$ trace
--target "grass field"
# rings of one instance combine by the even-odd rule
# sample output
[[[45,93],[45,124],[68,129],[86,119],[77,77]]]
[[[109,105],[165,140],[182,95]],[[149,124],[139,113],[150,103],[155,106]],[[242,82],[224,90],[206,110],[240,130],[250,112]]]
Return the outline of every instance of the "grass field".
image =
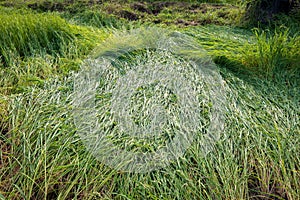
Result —
[[[149,1],[142,3],[135,1],[103,1],[31,0],[25,1],[0,0],[0,199],[215,199],[283,199],[296,200],[300,198],[300,26],[296,16],[279,16],[277,21],[255,28],[247,26],[243,20],[246,5],[241,1]],[[131,173],[117,170],[96,159],[81,139],[73,117],[72,108],[74,84],[74,75],[82,68],[84,61],[89,55],[97,53],[97,47],[113,37],[115,42],[122,33],[149,27],[183,33],[189,36],[206,51],[216,65],[226,87],[226,103],[223,107],[225,124],[219,139],[215,142],[207,154],[203,154],[201,140],[196,138],[184,154],[171,162],[167,167],[147,173]],[[142,50],[120,58],[121,62],[141,62],[145,52]],[[151,149],[151,144],[122,138],[118,143],[132,142],[130,148],[137,146],[142,149]],[[126,40],[118,39],[126,45],[138,46],[140,41],[133,37]],[[205,100],[202,108],[209,116],[211,102]],[[99,91],[98,101],[104,103],[106,96]],[[197,132],[200,139],[208,126],[204,126],[204,130]],[[167,55],[160,57],[162,63],[167,60]],[[107,48],[113,48],[114,42],[108,43]],[[145,38],[156,38],[150,33]],[[165,54],[158,52],[160,56]]]

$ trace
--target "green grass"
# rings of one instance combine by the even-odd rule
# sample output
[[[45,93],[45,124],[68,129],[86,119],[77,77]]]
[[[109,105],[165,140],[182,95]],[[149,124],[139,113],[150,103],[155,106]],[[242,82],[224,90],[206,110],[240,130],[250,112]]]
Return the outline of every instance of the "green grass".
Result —
[[[248,52],[248,57],[245,58],[245,65],[252,69],[252,70],[270,77],[282,71],[290,71],[290,74],[294,72],[298,73],[300,68],[300,62],[299,58],[300,54],[299,50],[300,46],[300,36],[297,34],[289,35],[289,29],[282,27],[273,33],[269,31],[265,31],[257,30],[254,31],[257,42],[257,44],[255,47],[254,52]]]
[[[102,31],[91,28],[75,26],[58,16],[50,13],[44,14],[33,13],[27,10],[14,10],[6,8],[1,8],[0,18],[1,22],[0,27],[1,32],[0,37],[0,72],[1,76],[0,83],[1,88],[0,90],[2,94],[13,93],[23,91],[25,87],[34,84],[42,84],[44,80],[51,76],[58,74],[66,74],[71,70],[79,69],[79,65],[83,57],[90,52],[92,48],[96,46],[108,34]]]
[[[24,11],[17,12],[7,9],[3,9],[0,17],[1,23],[0,31],[1,30],[0,40],[1,42],[1,52],[0,50],[1,63],[5,66],[15,65],[16,58],[43,54],[58,55],[58,56],[62,55],[65,47],[68,46],[75,37],[70,31],[71,27],[66,21],[56,16],[49,14],[34,14]]]
[[[212,152],[204,157],[201,151],[201,147],[196,143],[188,150],[184,157],[180,158],[170,166],[159,171],[145,174],[130,174],[117,172],[95,160],[85,149],[76,132],[76,127],[73,125],[69,105],[70,81],[50,83],[43,89],[36,89],[25,95],[19,95],[13,98],[9,104],[9,118],[10,130],[6,135],[2,135],[1,139],[5,144],[11,146],[9,152],[3,151],[2,159],[7,159],[5,167],[1,168],[1,191],[8,199],[17,198],[53,198],[64,199],[69,198],[82,199],[102,198],[115,199],[134,199],[138,198],[161,199],[191,199],[195,198],[206,199],[243,199],[260,196],[295,199],[299,198],[299,146],[299,96],[296,96],[300,86],[289,87],[285,85],[272,83],[256,78],[239,77],[227,70],[222,70],[225,80],[229,87],[226,121],[226,127],[222,136]]]
[[[158,1],[148,1],[144,2],[132,1],[124,1],[120,3],[117,1],[111,1],[100,3],[96,1],[89,1],[85,0],[71,3],[68,1],[61,0],[48,1],[50,0],[32,1],[10,1],[6,0],[2,5],[7,6],[13,6],[17,7],[30,8],[39,12],[55,11],[60,12],[62,16],[68,19],[72,19],[77,23],[95,26],[109,26],[120,27],[120,22],[132,21],[134,22],[139,21],[145,23],[159,23],[168,25],[173,24],[181,26],[210,24],[229,25],[239,24],[243,13],[243,7],[240,1],[175,1],[166,1],[162,2]],[[117,21],[116,19],[121,19],[121,21]]]
[[[199,42],[208,52],[214,59],[216,63],[236,71],[248,71],[255,75],[273,79],[278,74],[286,73],[292,76],[299,76],[299,47],[300,36],[296,33],[291,32],[288,28],[282,26],[273,30],[253,29],[251,30],[239,28],[234,28],[223,26],[212,26],[208,26],[199,28],[187,28],[186,33],[196,37]]]
[[[72,116],[72,100],[73,84],[72,73],[77,71],[89,53],[113,32],[118,33],[123,25],[128,29],[141,25],[127,25],[125,20],[119,22],[118,18],[93,9],[71,15],[69,11],[58,13],[45,13],[24,9],[5,8],[0,7],[0,42],[1,46],[0,85],[0,198],[13,199],[299,199],[300,189],[300,113],[299,30],[293,22],[289,28],[281,28],[266,30],[258,29],[254,30],[229,26],[219,26],[215,25],[179,28],[171,26],[176,30],[193,36],[203,47],[218,65],[224,82],[227,86],[225,113],[225,127],[222,136],[209,154],[203,156],[201,144],[196,140],[183,156],[172,162],[170,166],[160,170],[143,174],[119,172],[103,164],[87,151],[77,132]],[[175,13],[178,18],[192,18],[198,16],[185,16],[182,10],[164,9],[156,18],[163,19],[162,23],[173,20],[167,13]],[[156,17],[150,16],[142,20],[151,23]],[[132,39],[132,46],[137,44]]]
[[[85,11],[79,13],[75,15],[70,13],[66,13],[62,14],[63,17],[71,21],[73,21],[77,24],[88,26],[91,26],[100,28],[105,27],[110,28],[108,27],[117,28],[121,28],[125,23],[120,20],[119,20],[114,16],[103,13],[96,10],[83,10]]]

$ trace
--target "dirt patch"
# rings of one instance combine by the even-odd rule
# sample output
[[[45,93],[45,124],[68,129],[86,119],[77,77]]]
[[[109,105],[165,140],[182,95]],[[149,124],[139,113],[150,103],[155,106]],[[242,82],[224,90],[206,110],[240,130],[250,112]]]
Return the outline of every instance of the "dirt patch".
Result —
[[[183,19],[178,19],[175,24],[182,26],[195,26],[200,25],[200,23],[195,21],[187,21]]]
[[[72,5],[73,7],[82,8],[97,5],[102,4],[102,1],[100,0],[88,0],[90,1],[82,0],[66,0],[63,2],[44,1],[43,2],[27,4],[27,7],[34,10],[38,10],[43,12],[52,11],[50,12],[56,11],[61,12],[69,10],[73,10]]]
[[[143,12],[149,14],[158,15],[162,10],[171,6],[180,7],[178,6],[183,6],[187,5],[187,3],[181,2],[167,2],[161,1],[163,2],[147,2],[149,3],[142,2],[138,2],[132,3],[130,7],[134,10],[141,12]]]
[[[13,7],[16,5],[13,3],[9,2],[8,2],[1,3],[1,6],[8,7]]]
[[[41,4],[38,3],[28,4],[28,8],[35,10],[39,10],[44,12],[49,11],[63,11],[65,8],[66,4],[62,3],[57,3],[45,2]]]
[[[159,14],[162,10],[168,7],[173,6],[177,4],[178,4],[180,3],[172,2],[155,2],[151,4],[152,12],[155,15]]]
[[[127,10],[121,10],[119,13],[120,16],[124,18],[129,20],[134,21],[138,20],[140,18],[139,15],[136,14]]]
[[[234,15],[239,12],[233,12],[232,16],[232,9],[240,9],[236,6],[225,4],[195,3],[175,1],[177,2],[163,1],[120,1],[107,2],[102,0],[68,0],[57,2],[50,0],[44,0],[37,3],[25,3],[23,4],[32,9],[44,12],[53,11],[63,12],[66,11],[72,14],[78,13],[90,8],[91,9],[97,9],[94,11],[100,11],[112,15],[117,18],[124,18],[130,21],[145,20],[145,21],[154,23],[175,24],[181,26],[193,26],[207,24],[219,24],[219,25],[236,23],[234,22]]]
[[[41,4],[37,3],[28,4],[27,7],[34,10],[39,10],[44,12],[49,11],[63,11],[65,6],[65,4],[63,3],[57,3],[45,2]]]
[[[131,3],[131,8],[138,11],[150,14],[152,14],[152,11],[149,7],[148,9],[148,5],[144,4],[145,3],[136,2],[132,4]]]

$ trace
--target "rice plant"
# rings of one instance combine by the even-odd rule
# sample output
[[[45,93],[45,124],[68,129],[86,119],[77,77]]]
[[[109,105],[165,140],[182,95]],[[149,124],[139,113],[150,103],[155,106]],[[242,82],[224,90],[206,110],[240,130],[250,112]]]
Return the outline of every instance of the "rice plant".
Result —
[[[0,175],[0,191],[7,199],[92,199],[97,198],[110,199],[238,199],[259,198],[298,199],[300,185],[299,162],[299,94],[299,84],[287,85],[249,77],[234,73],[222,68],[223,79],[228,87],[225,94],[227,98],[225,122],[225,126],[221,136],[207,155],[203,155],[201,143],[195,140],[185,154],[172,162],[166,168],[142,174],[118,171],[98,161],[88,150],[80,139],[77,128],[73,122],[72,111],[72,92],[73,88],[72,79],[47,81],[42,88],[36,88],[25,94],[17,95],[8,101],[8,133],[1,135],[1,145],[2,149]],[[142,54],[133,53],[121,59],[138,59]],[[144,90],[135,97],[141,98]],[[104,97],[98,96],[99,104]]]

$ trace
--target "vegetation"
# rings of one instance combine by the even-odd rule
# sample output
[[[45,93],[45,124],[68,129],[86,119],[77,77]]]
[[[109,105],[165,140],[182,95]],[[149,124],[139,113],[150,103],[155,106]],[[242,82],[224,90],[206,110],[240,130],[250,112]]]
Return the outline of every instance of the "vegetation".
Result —
[[[259,0],[257,1],[249,1],[247,4],[247,12],[246,17],[250,17],[248,19],[253,23],[257,22],[258,21],[262,23],[267,23],[271,20],[277,15],[275,14],[283,13],[288,14],[291,12],[297,12],[299,17],[299,11],[300,1],[298,0],[270,0],[272,1],[266,0]]]
[[[300,94],[300,58],[299,11],[296,6],[288,13],[275,14],[267,23],[253,23],[247,14],[247,1],[149,1],[141,3],[136,1],[116,1],[106,2],[96,1],[36,0],[24,1],[0,0],[0,199],[292,199],[300,199]],[[143,174],[118,171],[98,161],[86,148],[79,136],[72,116],[73,74],[79,70],[84,60],[106,39],[123,31],[146,26],[160,26],[186,34],[194,38],[207,52],[218,66],[226,87],[225,126],[222,134],[209,153],[204,155],[197,139],[183,156],[179,158],[163,169]],[[121,59],[130,60],[140,56],[139,52]],[[129,43],[135,45],[138,41],[132,39]]]

